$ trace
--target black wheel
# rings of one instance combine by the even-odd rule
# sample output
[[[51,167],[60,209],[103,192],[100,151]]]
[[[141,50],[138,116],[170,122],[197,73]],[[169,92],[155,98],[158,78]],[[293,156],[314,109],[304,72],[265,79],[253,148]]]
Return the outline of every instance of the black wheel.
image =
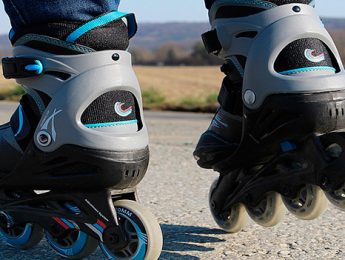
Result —
[[[125,200],[119,200],[114,203],[117,212],[119,223],[123,228],[128,239],[127,245],[122,250],[115,250],[103,243],[100,243],[100,246],[105,255],[110,259],[122,259],[141,260],[146,259],[151,260],[155,260],[159,258],[162,249],[163,241],[161,229],[155,217],[150,212],[135,201]]]
[[[65,219],[60,219],[54,218],[56,222],[52,228],[54,234],[50,233],[46,229],[45,234],[47,241],[50,245],[54,251],[55,251],[61,256],[68,259],[81,259],[86,257],[93,253],[96,249],[98,245],[98,241],[94,238],[79,230],[79,228],[76,224],[69,221]]]
[[[41,241],[43,237],[43,229],[37,224],[28,223],[24,224],[17,224],[12,217],[5,212],[0,212],[0,233],[3,239],[6,243],[12,247],[20,249],[28,249],[33,247]]]

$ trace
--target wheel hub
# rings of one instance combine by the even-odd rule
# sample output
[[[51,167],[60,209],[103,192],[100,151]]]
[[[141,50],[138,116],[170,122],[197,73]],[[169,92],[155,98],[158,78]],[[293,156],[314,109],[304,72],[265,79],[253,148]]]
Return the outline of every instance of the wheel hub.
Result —
[[[103,241],[106,246],[112,251],[120,251],[124,249],[129,245],[129,241],[127,236],[123,229],[119,226],[120,227],[109,227],[104,231],[103,236]]]

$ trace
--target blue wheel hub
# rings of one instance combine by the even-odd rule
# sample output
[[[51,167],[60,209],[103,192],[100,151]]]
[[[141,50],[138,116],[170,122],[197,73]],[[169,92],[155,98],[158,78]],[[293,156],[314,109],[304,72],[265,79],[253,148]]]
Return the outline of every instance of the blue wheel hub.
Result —
[[[16,225],[13,219],[10,215],[5,212],[0,212],[0,234],[4,241],[11,246],[19,248],[27,244],[31,238],[33,225],[29,223],[20,225]]]
[[[119,223],[123,228],[128,240],[127,246],[119,250],[112,250],[103,243],[100,243],[100,247],[106,256],[110,259],[125,259],[140,260],[144,259],[147,251],[147,236],[144,228],[141,222],[135,214],[128,209],[119,207],[121,208],[117,208],[117,212],[119,219]]]

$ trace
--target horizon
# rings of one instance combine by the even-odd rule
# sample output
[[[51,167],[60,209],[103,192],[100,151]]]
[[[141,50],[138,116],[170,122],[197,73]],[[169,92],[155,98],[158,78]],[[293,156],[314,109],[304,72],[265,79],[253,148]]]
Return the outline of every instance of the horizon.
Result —
[[[132,12],[136,14],[139,23],[181,23],[186,22],[190,23],[195,22],[208,22],[207,11],[204,5],[204,1],[200,0],[199,2],[193,1],[176,0],[171,2],[165,2],[163,6],[160,0],[150,0],[150,5],[147,5],[144,1],[140,1],[122,0],[119,10],[125,12]],[[345,1],[340,2],[339,0],[317,0],[316,8],[319,14],[324,18],[345,18]],[[0,34],[7,34],[11,27],[7,16],[4,10],[2,1],[0,1]],[[152,6],[157,6],[157,8],[153,10]],[[189,12],[189,10],[193,10],[193,12]],[[179,17],[175,17],[177,13]]]

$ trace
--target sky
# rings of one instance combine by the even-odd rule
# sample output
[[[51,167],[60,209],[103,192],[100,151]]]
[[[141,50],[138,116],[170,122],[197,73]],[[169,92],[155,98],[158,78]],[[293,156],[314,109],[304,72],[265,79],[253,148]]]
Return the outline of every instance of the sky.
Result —
[[[138,22],[151,22],[190,21],[207,21],[207,12],[204,6],[204,0],[175,0],[171,1],[153,0],[122,0],[119,10],[127,12],[133,12],[137,15]],[[345,18],[345,0],[317,0],[317,9],[321,16],[328,17],[341,17]],[[1,0],[0,1],[0,33],[7,33],[10,28],[10,24],[4,10]]]

